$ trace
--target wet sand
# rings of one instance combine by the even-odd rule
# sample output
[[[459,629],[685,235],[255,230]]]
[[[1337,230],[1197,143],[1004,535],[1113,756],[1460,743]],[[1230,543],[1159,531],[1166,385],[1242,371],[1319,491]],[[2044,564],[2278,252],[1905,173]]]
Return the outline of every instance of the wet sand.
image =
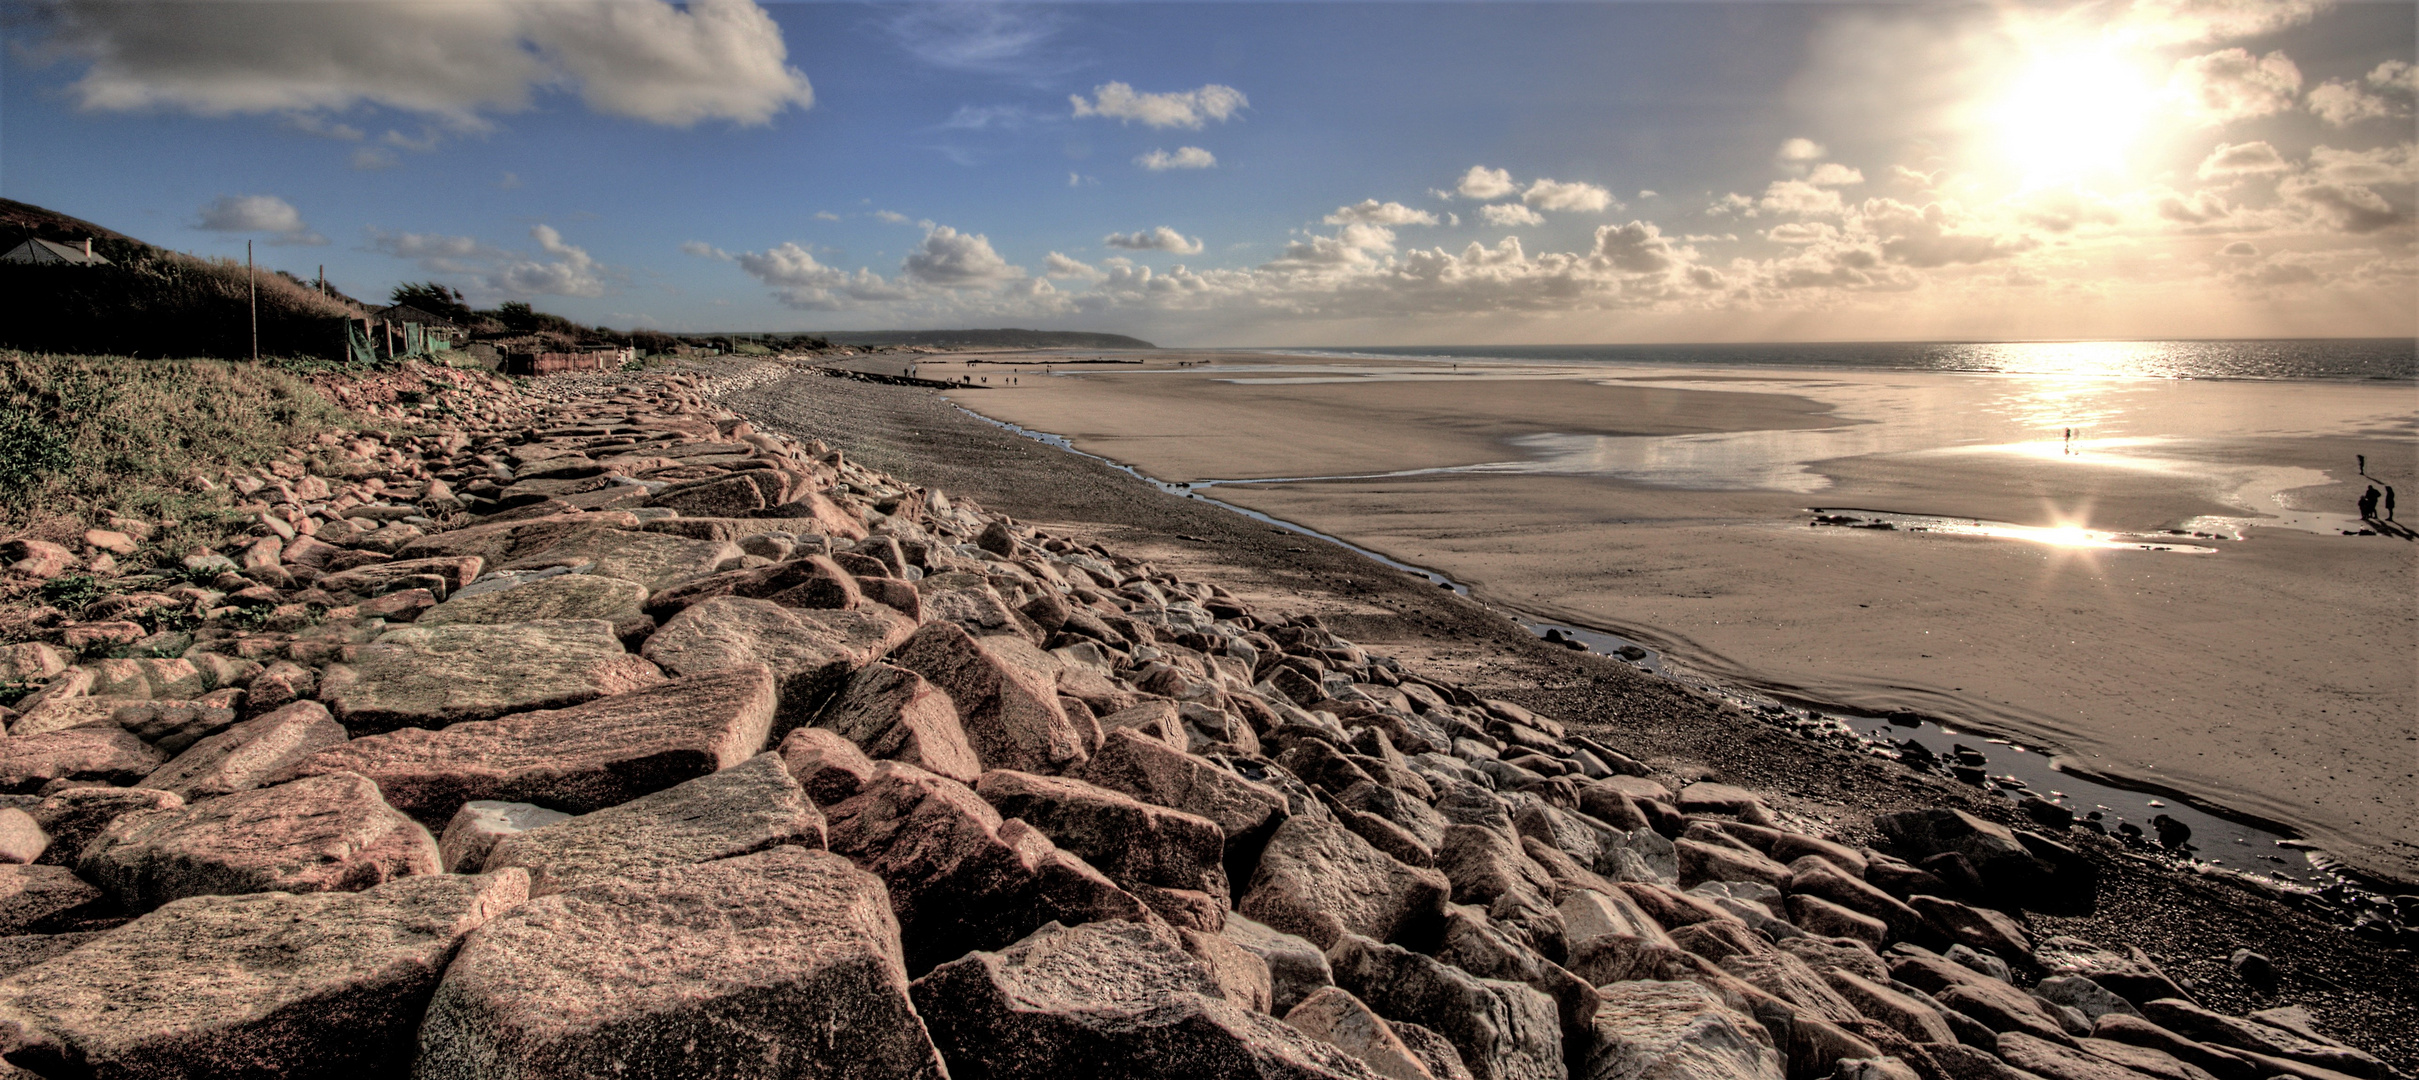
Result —
[[[1684,372],[1352,362],[1168,352],[1138,367],[1058,368],[1054,376],[926,361],[923,375],[990,377],[991,388],[956,396],[983,415],[1071,437],[1079,448],[1178,482],[1336,476],[1478,466],[1487,471],[1216,486],[1212,494],[1469,581],[1483,600],[1640,639],[1681,666],[1729,683],[1876,712],[1903,709],[2057,750],[2066,766],[2283,823],[2369,872],[2419,880],[2419,612],[2419,542],[2335,535],[2359,489],[2350,463],[2367,452],[2373,476],[2419,478],[2419,393],[2407,384],[2223,383],[1852,372]],[[2101,548],[1973,536],[1808,527],[1813,505],[2140,533],[2181,527],[2239,539],[2168,538],[2208,553]],[[2066,426],[2082,428],[2077,455],[2063,452]]]

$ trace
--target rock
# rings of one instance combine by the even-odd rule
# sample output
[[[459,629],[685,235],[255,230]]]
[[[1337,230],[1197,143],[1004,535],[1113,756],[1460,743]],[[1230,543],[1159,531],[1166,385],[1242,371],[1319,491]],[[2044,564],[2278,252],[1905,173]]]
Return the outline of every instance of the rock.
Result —
[[[819,728],[802,728],[791,731],[777,750],[785,766],[818,806],[832,805],[853,797],[874,779],[874,763],[854,744],[833,731]]]
[[[72,552],[58,544],[32,539],[21,538],[0,544],[0,562],[6,562],[11,572],[35,579],[47,579],[56,578],[74,568],[77,562]]]
[[[18,796],[8,801],[27,811],[52,840],[39,860],[40,864],[74,866],[87,844],[102,833],[118,816],[140,810],[165,809],[184,806],[184,800],[173,793],[142,788],[64,787],[43,798]]]
[[[524,898],[526,877],[512,872],[484,876],[428,875],[393,881],[360,893],[291,893],[198,897],[175,901],[116,930],[86,940],[60,962],[39,964],[0,980],[0,1025],[15,1025],[20,1036],[10,1058],[45,1075],[144,1077],[249,1075],[324,1079],[376,1075],[410,1059],[421,1008],[464,935]]]
[[[1606,1001],[1595,1019],[1579,1076],[1587,1080],[1781,1080],[1784,1061],[1765,1030],[1751,1017],[1727,1006],[1708,989],[1691,982],[1635,981],[1602,986]]]
[[[2347,1046],[2320,1044],[2284,1029],[2220,1014],[2183,999],[2157,999],[2142,1003],[2142,1010],[2148,1020],[2189,1038],[2371,1080],[2381,1080],[2390,1075],[2388,1067],[2375,1056]]]
[[[1755,852],[1683,839],[1675,843],[1679,864],[1679,881],[1684,888],[1706,881],[1747,881],[1763,883],[1778,889],[1789,889],[1793,874],[1789,868]]]
[[[572,815],[524,803],[477,800],[462,804],[439,838],[440,863],[447,873],[478,873],[493,847],[505,837],[569,819]]]
[[[1834,966],[1822,971],[1822,976],[1837,993],[1860,1014],[1885,1025],[1916,1043],[1952,1043],[1957,1041],[1953,1031],[1936,1008],[1887,985],[1887,980],[1876,981]]]
[[[112,725],[103,727],[79,727],[28,736],[0,739],[0,793],[30,792],[58,780],[124,785],[135,784],[167,761],[169,757],[122,728]]]
[[[1005,818],[1019,818],[1038,829],[1059,847],[1081,857],[1114,880],[1202,892],[1223,900],[1230,891],[1222,865],[1224,838],[1222,831],[1206,818],[1145,803],[1126,795],[1071,778],[1047,777],[1008,770],[984,772],[974,789]]]
[[[775,705],[773,675],[760,665],[689,676],[560,709],[525,712],[490,721],[465,721],[437,730],[407,728],[357,739],[322,750],[298,766],[302,775],[347,771],[371,777],[394,807],[432,826],[449,822],[462,804],[475,800],[527,802],[579,815],[599,810],[743,763],[763,749]]]
[[[2080,976],[2050,976],[2040,980],[2034,989],[2040,996],[2058,1004],[2078,1010],[2093,1021],[2112,1013],[2139,1016],[2140,1012],[2133,1004],[2090,979]]]
[[[106,895],[80,878],[74,872],[63,866],[0,865],[0,935],[45,934],[75,928]]]
[[[532,895],[544,895],[596,879],[743,855],[784,844],[823,848],[825,821],[774,753],[763,753],[735,766],[623,803],[501,838],[483,864],[489,873],[516,865],[530,871]]]
[[[1296,817],[1284,821],[1272,836],[1237,910],[1270,926],[1329,948],[1347,932],[1384,941],[1417,935],[1433,927],[1452,885],[1439,871],[1408,866],[1388,856],[1333,821]]]
[[[1605,893],[1592,890],[1572,890],[1556,908],[1563,920],[1568,946],[1574,949],[1595,938],[1609,934],[1633,937],[1652,944],[1672,946],[1673,942],[1666,932],[1625,892]]]
[[[1676,804],[1681,813],[1693,816],[1711,814],[1726,815],[1746,815],[1762,807],[1761,797],[1749,790],[1732,785],[1708,782],[1687,784],[1679,793]]]
[[[589,574],[562,574],[535,580],[510,588],[451,597],[417,616],[413,625],[483,624],[495,625],[548,620],[601,620],[617,623],[637,617],[648,591],[636,582]]]
[[[611,624],[600,620],[567,620],[491,626],[472,624],[400,627],[357,649],[351,662],[327,665],[318,692],[340,723],[357,735],[382,733],[405,727],[439,728],[458,722],[486,720],[535,709],[561,709],[600,697],[629,692],[663,681],[657,667],[625,651]]]
[[[1380,1017],[1345,990],[1329,987],[1318,990],[1283,1016],[1285,1022],[1313,1038],[1337,1048],[1358,1059],[1372,1071],[1391,1080],[1434,1080],[1433,1074]]]
[[[2115,1062],[2020,1031],[2007,1031],[2000,1034],[1997,1054],[2010,1065],[2048,1080],[2140,1080],[2141,1075]]]
[[[1345,933],[1327,953],[1338,986],[1350,991],[1382,1017],[1415,1023],[1438,1032],[1451,1042],[1474,1077],[1484,1080],[1531,1080],[1567,1077],[1556,1005],[1550,997],[1520,983],[1478,978],[1423,955],[1355,933]]]
[[[1270,1006],[1274,990],[1274,981],[1267,963],[1259,955],[1223,935],[1222,930],[1206,931],[1180,927],[1177,931],[1185,951],[1208,970],[1227,1001],[1248,1011],[1273,1015]]]
[[[1804,1077],[1833,1077],[1844,1080],[1861,1077],[1883,1053],[1879,1047],[1829,1021],[1809,1016],[1799,1016],[1791,1025],[1786,1071],[1788,1075]]]
[[[2015,920],[1999,912],[1967,905],[1937,897],[1918,894],[1909,897],[1907,905],[1919,913],[1928,925],[1950,941],[2004,958],[2014,957],[2028,960],[2033,956],[2030,938]]]
[[[743,518],[767,505],[763,491],[744,472],[667,489],[649,500],[649,505],[676,510],[684,516]]]
[[[1520,928],[1512,924],[1495,924],[1476,908],[1456,905],[1447,909],[1444,929],[1431,956],[1480,978],[1522,983],[1548,996],[1556,1003],[1560,1028],[1566,1032],[1584,1030],[1601,1002],[1594,986],[1549,960],[1522,938]]]
[[[1849,938],[1865,942],[1877,949],[1888,942],[1890,936],[1887,925],[1880,920],[1845,908],[1822,898],[1808,895],[1794,895],[1787,898],[1790,919],[1794,924],[1813,934]]]
[[[1911,972],[1904,964],[1895,964],[1892,973],[1933,995],[1939,1004],[1978,1021],[2000,1035],[2002,1043],[2010,1033],[2025,1034],[2041,1040],[2063,1045],[2072,1041],[2060,1023],[2038,1003],[2017,989],[1997,980],[1979,977],[1927,987],[1928,972]]]
[[[1285,799],[1274,791],[1133,731],[1108,731],[1098,752],[1068,775],[1159,805],[1204,817],[1217,824],[1226,838],[1229,873],[1256,860],[1262,845],[1285,813]]]
[[[2078,1047],[2093,1057],[2119,1065],[2136,1073],[2165,1080],[2215,1080],[2209,1072],[2161,1051],[2103,1039],[2083,1038],[2078,1040]]]
[[[531,901],[474,932],[444,975],[421,1027],[415,1078],[621,1076],[943,1077],[947,1074],[909,998],[895,922],[879,881],[828,852],[781,845],[756,854],[597,879]]]
[[[359,891],[400,877],[441,872],[436,845],[428,831],[384,803],[373,781],[353,773],[333,773],[170,809],[137,811],[119,816],[82,852],[77,870],[131,909],[147,909],[182,897],[270,892]]]
[[[1318,989],[1333,985],[1332,973],[1324,953],[1306,939],[1277,931],[1242,915],[1229,915],[1221,932],[1223,937],[1259,957],[1268,969],[1271,983],[1270,1014],[1283,1016]]]
[[[0,864],[30,864],[39,859],[49,846],[50,838],[31,815],[15,807],[0,808]]]
[[[627,512],[569,513],[505,522],[493,522],[442,532],[415,540],[393,553],[399,561],[444,556],[478,556],[487,565],[494,566],[517,560],[553,545],[614,529],[637,528],[638,518]],[[304,561],[295,557],[289,546],[289,561]]]
[[[1083,860],[1054,846],[1044,834],[1021,820],[1005,820],[970,788],[901,763],[875,762],[872,777],[854,797],[828,807],[830,847],[884,880],[902,930],[908,971],[913,975],[974,950],[1001,950],[1050,921],[1073,925],[1101,921],[1157,922],[1150,910]]]
[[[1828,938],[1803,933],[1777,941],[1778,947],[1806,961],[1818,971],[1836,967],[1874,983],[1887,983],[1890,978],[1888,969],[1872,947],[1863,942],[1847,938]]]
[[[876,662],[855,673],[837,699],[814,723],[838,733],[865,750],[869,756],[899,761],[963,783],[972,783],[982,774],[981,764],[959,722],[957,709],[950,697],[911,670]]]
[[[1502,830],[1472,825],[1455,825],[1447,827],[1444,839],[1436,851],[1437,866],[1450,883],[1452,902],[1485,907],[1493,917],[1531,921],[1555,919],[1550,899],[1555,889],[1554,878]]]
[[[345,742],[346,732],[317,701],[300,701],[235,725],[200,740],[142,780],[141,787],[174,793],[186,799],[204,798],[251,790],[294,775],[300,763],[318,751]]]
[[[1367,1078],[1376,1075],[1352,1056],[1267,1016],[1247,1012],[1225,1001],[1207,971],[1159,932],[1145,926],[1111,923],[1072,927],[1048,926],[1001,952],[979,951],[938,967],[912,984],[915,1002],[954,1074],[1008,1079],[1061,1080],[1075,1076],[1154,1078]]]
[[[1814,859],[1803,862],[1783,888],[1793,895],[1817,897],[1882,922],[1893,940],[1921,939],[1929,931],[1925,914],[1863,880],[1849,876],[1827,860]],[[1960,915],[1946,907],[1940,907],[1943,919],[1955,917],[1958,925],[1969,929],[1984,925],[1979,915]]]
[[[1920,1080],[1920,1074],[1905,1062],[1893,1057],[1878,1056],[1865,1058],[1839,1060],[1831,1074],[1836,1080]]]
[[[1461,1060],[1458,1050],[1440,1034],[1415,1023],[1402,1021],[1389,1023],[1393,1033],[1437,1080],[1474,1080],[1471,1073]]]
[[[2074,975],[2086,977],[2138,1006],[2154,999],[2169,998],[2189,1000],[2189,996],[2153,962],[2137,948],[2129,948],[2130,955],[2116,954],[2071,937],[2052,937],[2036,947],[2036,957],[2041,966],[2054,975]]]
[[[2186,1038],[2135,1014],[2110,1012],[2099,1016],[2094,1023],[2094,1041],[2113,1041],[2158,1051],[2207,1071],[2221,1080],[2260,1080],[2274,1074],[2249,1059]]]
[[[435,578],[448,593],[468,586],[478,575],[485,562],[475,557],[440,556],[436,557],[378,561],[329,574],[317,580],[314,586],[332,595],[364,598],[390,591],[400,583],[425,576]]]
[[[2048,870],[2008,828],[1956,810],[1932,809],[1883,814],[1874,819],[1875,826],[1901,851],[1919,860],[1946,853],[1955,853],[1967,860],[1981,877],[1986,887],[2021,896],[2033,896],[2048,879]]]
[[[1811,855],[1831,862],[1849,876],[1860,879],[1865,877],[1869,862],[1866,857],[1853,848],[1831,841],[1796,833],[1779,833],[1768,853],[1777,863],[1792,864],[1806,856]]]
[[[745,552],[728,542],[691,540],[671,535],[609,529],[572,535],[501,565],[499,569],[531,569],[578,559],[592,560],[588,575],[633,581],[654,592],[738,566]]]
[[[685,675],[754,664],[767,666],[779,682],[779,702],[774,720],[774,739],[815,719],[856,673],[912,634],[916,624],[886,608],[873,606],[843,611],[797,610],[753,598],[715,597],[686,608],[650,636],[641,652],[670,675]]]
[[[961,724],[983,766],[1052,774],[1080,764],[1089,756],[1090,744],[1057,701],[1055,674],[1017,661],[1017,652],[1003,647],[1010,639],[974,639],[954,623],[928,624],[891,652],[890,662],[917,672],[948,695],[958,709]]]
[[[2274,962],[2266,956],[2249,949],[2237,949],[2228,959],[2229,969],[2248,985],[2263,993],[2273,993],[2280,980],[2280,973]]]

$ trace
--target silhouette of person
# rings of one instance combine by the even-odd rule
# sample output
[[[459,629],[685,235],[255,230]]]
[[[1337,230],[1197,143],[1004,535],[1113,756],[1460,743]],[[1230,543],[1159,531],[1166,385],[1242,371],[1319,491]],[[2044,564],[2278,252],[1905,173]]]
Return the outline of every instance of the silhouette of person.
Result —
[[[2378,504],[2381,496],[2376,487],[2369,486],[2359,500],[2359,515],[2362,520],[2373,520],[2376,516]]]
[[[2390,521],[2394,520],[2395,513],[2395,494],[2392,485],[2387,485],[2384,489],[2383,498],[2384,520]]]
[[[2358,464],[2358,474],[2365,477],[2365,454],[2356,454],[2356,460]]]

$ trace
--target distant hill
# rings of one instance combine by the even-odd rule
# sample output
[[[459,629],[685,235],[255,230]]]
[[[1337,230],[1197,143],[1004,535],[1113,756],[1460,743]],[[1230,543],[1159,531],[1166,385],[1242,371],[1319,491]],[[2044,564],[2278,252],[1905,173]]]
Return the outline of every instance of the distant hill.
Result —
[[[1044,331],[1004,328],[983,329],[904,331],[826,332],[816,334],[836,344],[865,345],[1001,348],[1059,348],[1156,349],[1155,344],[1125,335],[1068,331]]]
[[[63,243],[71,243],[87,239],[140,243],[133,238],[99,225],[31,204],[0,198],[0,236],[9,248],[29,237]]]

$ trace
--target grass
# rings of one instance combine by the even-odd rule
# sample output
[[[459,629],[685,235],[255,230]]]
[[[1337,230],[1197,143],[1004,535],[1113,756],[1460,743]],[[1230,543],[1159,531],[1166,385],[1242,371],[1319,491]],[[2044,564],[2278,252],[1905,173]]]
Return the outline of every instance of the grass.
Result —
[[[195,491],[186,482],[195,473],[217,479],[223,469],[259,467],[325,433],[357,426],[298,374],[274,365],[198,359],[145,360],[108,356],[72,356],[0,352],[0,528],[9,534],[68,543],[105,520],[104,511],[163,525],[146,547],[169,563],[194,544],[214,544],[243,527],[230,490]]]
[[[253,346],[252,305],[257,294],[259,347],[262,354],[338,357],[344,353],[345,318],[357,313],[354,307],[283,274],[265,268],[249,272],[239,260],[193,257],[132,243],[105,244],[115,265],[90,267],[0,265],[0,286],[13,300],[12,316],[0,329],[0,345],[35,351],[95,350],[152,357],[199,356],[250,357]]]

